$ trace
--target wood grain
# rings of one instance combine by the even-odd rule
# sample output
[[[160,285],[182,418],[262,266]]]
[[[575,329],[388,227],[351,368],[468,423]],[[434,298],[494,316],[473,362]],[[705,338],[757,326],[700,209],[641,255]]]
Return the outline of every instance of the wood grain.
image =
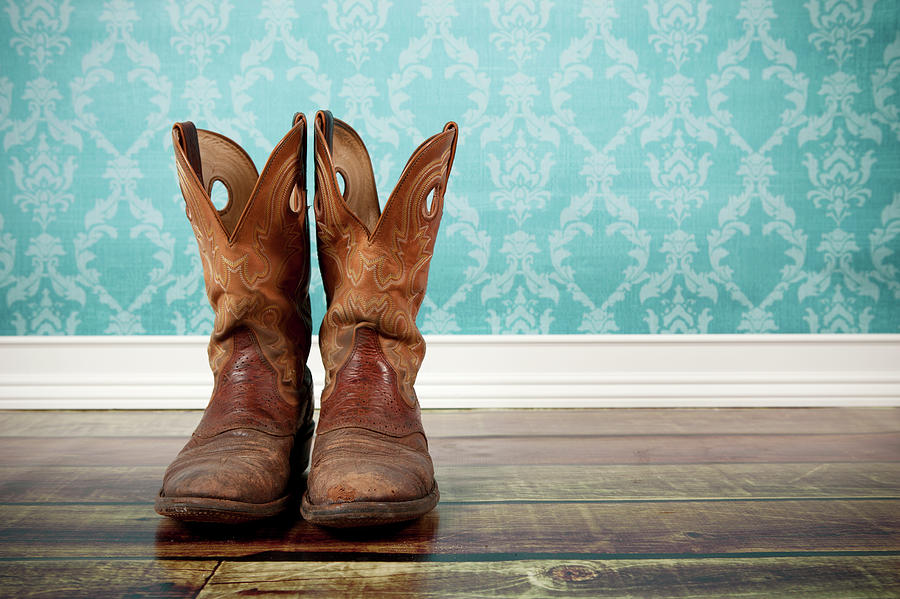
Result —
[[[807,408],[647,409],[541,409],[519,410],[423,410],[423,422],[429,437],[556,435],[660,435],[705,433],[710,434],[830,434],[900,432],[900,408]],[[0,411],[0,437],[173,437],[186,439],[200,420],[202,410],[183,411]]]
[[[900,497],[900,462],[872,462],[862,468],[857,463],[716,464],[566,465],[451,466],[436,464],[443,503],[477,502],[620,501],[658,499]],[[5,466],[0,468],[0,503],[152,503],[159,489],[165,466]]]
[[[0,597],[20,598],[55,597],[97,599],[105,597],[153,598],[195,598],[219,562],[214,561],[126,560],[31,561],[26,560],[0,561]]]
[[[583,436],[468,437],[442,437],[430,439],[429,448],[435,462],[448,465],[572,464],[683,464],[702,463],[869,462],[900,461],[900,433],[866,433],[862,434],[760,435],[707,435]],[[0,466],[151,466],[168,464],[186,442],[187,438],[58,438],[49,443],[46,438],[23,437],[0,437]]]
[[[219,559],[285,555],[289,559],[309,559],[311,554],[345,555],[349,552],[395,555],[500,554],[589,554],[664,555],[729,554],[768,552],[900,551],[900,500],[732,500],[726,501],[500,504],[441,504],[436,511],[411,524],[385,530],[332,532],[289,517],[247,527],[188,527],[155,515],[150,506],[118,505],[4,506],[0,515],[0,558],[75,558],[142,557]]]
[[[200,594],[199,599],[221,599],[251,596],[266,597],[300,596],[307,597],[338,597],[368,599],[372,597],[529,598],[572,597],[738,597],[761,598],[782,597],[853,598],[897,596],[900,592],[900,557],[808,557],[740,559],[620,560],[569,560],[433,563],[335,562],[227,562],[222,564]]]
[[[186,526],[156,515],[151,508],[165,467],[186,441],[201,412],[0,412],[0,596],[141,597],[350,596],[494,597],[625,596],[658,597],[900,597],[900,408],[880,409],[445,411],[424,413],[443,499],[436,511],[408,525],[361,531],[328,531],[298,520],[295,507],[285,517],[242,527]]]

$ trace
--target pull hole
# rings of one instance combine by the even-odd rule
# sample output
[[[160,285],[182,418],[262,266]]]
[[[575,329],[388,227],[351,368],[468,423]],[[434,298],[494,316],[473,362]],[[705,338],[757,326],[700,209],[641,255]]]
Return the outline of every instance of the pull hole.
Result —
[[[347,181],[345,172],[341,169],[339,167],[336,171],[336,179],[339,191],[346,200],[347,196]]]
[[[296,187],[292,190],[289,202],[289,206],[292,212],[297,213],[301,212],[303,207],[302,195],[300,191]]]
[[[213,181],[210,193],[210,198],[215,208],[219,211],[223,211],[228,206],[230,198],[229,190],[219,178]]]
[[[424,203],[424,206],[426,214],[431,215],[433,212],[436,195],[437,191],[437,186],[431,188],[431,189],[426,195]]]

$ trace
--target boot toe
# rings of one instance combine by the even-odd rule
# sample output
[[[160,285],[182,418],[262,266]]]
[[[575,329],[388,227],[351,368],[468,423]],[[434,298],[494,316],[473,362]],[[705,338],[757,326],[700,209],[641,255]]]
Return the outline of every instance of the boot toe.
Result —
[[[430,494],[434,485],[433,465],[428,454],[411,448],[396,439],[361,429],[342,429],[317,438],[312,467],[308,482],[308,495],[311,503],[321,505],[356,502],[395,502],[416,500]]]
[[[195,498],[206,498],[258,504],[267,503],[278,499],[286,493],[290,472],[289,456],[292,442],[290,437],[276,437],[252,430],[233,430],[208,438],[192,438],[168,469],[165,475],[160,495],[164,497]]]

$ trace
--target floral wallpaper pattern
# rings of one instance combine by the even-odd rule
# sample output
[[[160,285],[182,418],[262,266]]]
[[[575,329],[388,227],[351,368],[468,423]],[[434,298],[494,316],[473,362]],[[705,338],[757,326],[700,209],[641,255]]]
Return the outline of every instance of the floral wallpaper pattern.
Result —
[[[414,146],[452,119],[460,123],[461,137],[420,325],[424,333],[754,333],[899,332],[900,326],[900,11],[897,0],[329,0],[318,2],[211,0],[6,0],[0,30],[0,334],[196,334],[210,331],[212,314],[203,295],[201,267],[176,180],[169,130],[174,121],[187,119],[241,142],[260,167],[297,112],[328,108],[359,131],[369,146],[383,202]],[[325,311],[321,282],[313,282],[314,318]]]

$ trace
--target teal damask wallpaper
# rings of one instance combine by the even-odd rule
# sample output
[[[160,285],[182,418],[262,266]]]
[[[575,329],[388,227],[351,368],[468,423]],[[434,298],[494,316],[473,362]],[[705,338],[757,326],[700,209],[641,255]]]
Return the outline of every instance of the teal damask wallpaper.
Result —
[[[212,317],[202,291],[201,268],[176,181],[169,133],[172,121],[188,119],[240,141],[260,166],[296,112],[326,107],[358,129],[368,143],[384,200],[413,148],[449,120],[459,121],[461,138],[420,325],[425,333],[566,333],[899,332],[900,323],[900,6],[897,0],[327,0],[323,2],[186,0],[8,0],[0,19],[0,182],[0,334],[160,334],[209,332]],[[325,310],[320,281],[313,284],[316,319]]]

